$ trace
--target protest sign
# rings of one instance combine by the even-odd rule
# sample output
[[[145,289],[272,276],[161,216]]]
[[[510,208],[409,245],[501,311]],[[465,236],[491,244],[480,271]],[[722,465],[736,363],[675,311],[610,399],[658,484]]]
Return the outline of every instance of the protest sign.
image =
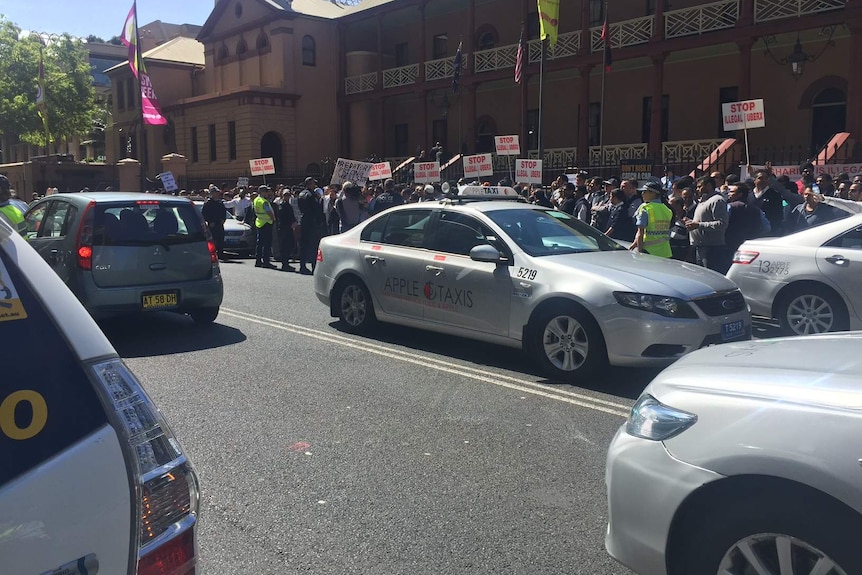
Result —
[[[620,180],[636,179],[640,183],[652,178],[653,165],[653,161],[648,159],[626,159],[620,161]]]
[[[534,159],[517,159],[515,165],[515,181],[525,183],[534,183],[543,184],[543,164],[542,160]]]
[[[371,181],[384,180],[392,177],[392,174],[390,162],[377,163],[373,164],[368,176],[368,180]]]
[[[515,135],[511,135],[509,136],[495,136],[496,155],[519,155],[520,153],[519,136]]]
[[[172,192],[178,190],[173,173],[170,171],[158,174],[157,178],[160,180],[165,191]]]
[[[440,166],[439,162],[418,162],[414,164],[414,181],[417,183],[435,183],[440,181]]]
[[[492,176],[494,172],[492,160],[492,155],[489,153],[463,157],[463,161],[464,175],[465,179],[476,179],[483,176]]]
[[[249,160],[250,167],[252,176],[258,176],[271,174],[275,174],[275,170],[273,158],[262,158],[256,159]]]
[[[330,184],[335,185],[340,185],[348,181],[360,186],[365,185],[369,178],[369,174],[374,164],[370,163],[340,158],[338,158],[335,166]]]

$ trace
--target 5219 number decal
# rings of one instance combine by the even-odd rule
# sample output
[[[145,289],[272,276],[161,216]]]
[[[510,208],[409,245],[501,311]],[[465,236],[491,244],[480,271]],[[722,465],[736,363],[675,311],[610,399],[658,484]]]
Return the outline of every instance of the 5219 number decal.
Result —
[[[25,440],[33,438],[43,430],[47,421],[48,413],[47,404],[42,395],[35,391],[29,390],[20,390],[10,394],[0,402],[0,433],[13,440]],[[23,403],[28,403],[32,414],[29,423],[23,427],[19,426],[15,416],[16,408]]]
[[[533,269],[526,268],[520,267],[517,272],[516,276],[519,278],[533,280],[537,277],[537,270]]]

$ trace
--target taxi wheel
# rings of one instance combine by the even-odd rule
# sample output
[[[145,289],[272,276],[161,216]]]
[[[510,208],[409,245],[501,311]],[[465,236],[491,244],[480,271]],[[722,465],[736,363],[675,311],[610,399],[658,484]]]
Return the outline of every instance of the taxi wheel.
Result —
[[[607,359],[604,340],[594,319],[584,310],[573,304],[544,309],[534,320],[530,344],[533,354],[543,369],[554,377],[567,381],[587,376],[599,368]]]
[[[783,296],[777,306],[779,323],[783,334],[791,336],[816,334],[846,330],[848,319],[847,310],[839,297],[827,289],[814,285],[810,285],[797,288]]]
[[[370,294],[367,289],[359,280],[349,279],[338,288],[336,300],[338,312],[338,316],[346,331],[355,333],[368,331],[376,321]]]

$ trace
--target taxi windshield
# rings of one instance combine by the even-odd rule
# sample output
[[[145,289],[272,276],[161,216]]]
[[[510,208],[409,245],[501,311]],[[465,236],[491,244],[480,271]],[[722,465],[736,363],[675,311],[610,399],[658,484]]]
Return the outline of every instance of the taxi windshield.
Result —
[[[564,212],[554,210],[518,209],[508,209],[485,212],[487,216],[505,231],[508,236],[525,252],[531,256],[543,256],[603,251],[624,250],[623,247],[591,226]]]

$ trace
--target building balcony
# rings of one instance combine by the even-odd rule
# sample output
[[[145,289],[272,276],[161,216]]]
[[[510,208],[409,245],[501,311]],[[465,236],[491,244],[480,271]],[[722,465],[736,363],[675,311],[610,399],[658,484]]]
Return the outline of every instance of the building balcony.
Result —
[[[710,32],[734,27],[739,18],[739,0],[726,0],[704,5],[665,12],[665,26],[664,37],[668,39],[693,35],[699,35]]]

